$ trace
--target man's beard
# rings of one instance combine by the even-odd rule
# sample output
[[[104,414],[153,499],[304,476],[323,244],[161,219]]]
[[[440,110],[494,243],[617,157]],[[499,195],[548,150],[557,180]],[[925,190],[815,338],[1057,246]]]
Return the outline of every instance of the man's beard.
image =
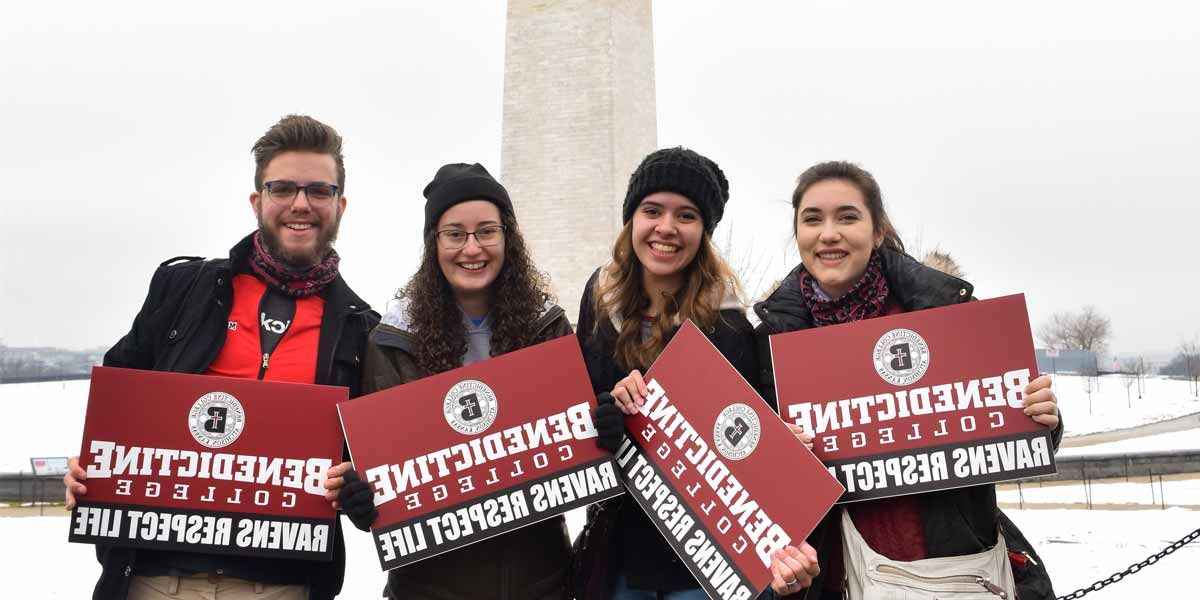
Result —
[[[335,216],[331,225],[326,227],[324,221],[320,225],[320,232],[315,244],[308,250],[297,253],[286,250],[276,234],[276,229],[265,224],[260,210],[257,215],[259,231],[262,235],[263,243],[269,255],[283,263],[290,268],[300,270],[307,269],[320,263],[332,251],[340,223],[340,215]]]

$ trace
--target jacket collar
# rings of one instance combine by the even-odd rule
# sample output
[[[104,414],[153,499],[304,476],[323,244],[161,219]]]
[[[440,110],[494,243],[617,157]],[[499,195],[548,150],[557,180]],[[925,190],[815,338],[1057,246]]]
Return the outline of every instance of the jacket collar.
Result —
[[[230,249],[229,254],[230,267],[233,272],[238,273],[243,272],[248,261],[253,251],[253,238],[256,232],[251,232],[239,241]]]
[[[894,299],[907,311],[912,311],[964,302],[972,298],[973,287],[970,283],[926,266],[907,254],[881,249],[877,250],[881,257],[884,274]],[[803,302],[800,290],[799,276],[802,265],[797,265],[784,279],[778,288],[765,300],[756,304],[753,309],[770,331],[775,333],[812,327],[811,313]]]
[[[372,334],[372,340],[379,345],[395,348],[411,354],[418,334],[413,331],[409,310],[409,300],[402,298],[398,298],[391,302],[379,325]],[[565,310],[548,300],[543,306],[535,326],[536,338],[544,337],[544,331],[565,314]]]
[[[338,315],[369,311],[369,305],[358,296],[346,283],[340,274],[323,290],[318,294],[325,302],[326,310],[333,309],[333,313]],[[233,273],[248,273],[245,267],[253,251],[253,238],[256,232],[251,232],[234,245],[229,252],[229,264],[227,268]]]

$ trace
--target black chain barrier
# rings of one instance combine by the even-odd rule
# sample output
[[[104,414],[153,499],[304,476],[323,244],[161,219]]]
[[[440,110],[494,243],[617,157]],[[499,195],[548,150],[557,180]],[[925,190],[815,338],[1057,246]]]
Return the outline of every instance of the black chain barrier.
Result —
[[[1081,598],[1091,592],[1099,590],[1111,584],[1121,580],[1126,576],[1138,572],[1145,567],[1155,563],[1162,558],[1174,552],[1185,545],[1200,537],[1200,529],[1197,529],[1159,552],[1138,563],[1132,565],[1124,571],[1115,573],[1105,579],[1096,582],[1090,586],[1081,588],[1070,594],[1058,597],[1057,600],[1073,600]]]

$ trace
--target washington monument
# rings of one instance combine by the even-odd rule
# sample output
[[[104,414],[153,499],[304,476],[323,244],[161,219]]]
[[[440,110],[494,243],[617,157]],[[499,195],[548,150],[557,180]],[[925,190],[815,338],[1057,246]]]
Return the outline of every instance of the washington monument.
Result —
[[[644,156],[657,148],[651,0],[509,0],[506,29],[501,178],[510,192],[536,264],[550,275],[557,298],[574,323],[583,286],[593,269],[611,259],[611,247],[621,226],[621,207],[630,174]]]

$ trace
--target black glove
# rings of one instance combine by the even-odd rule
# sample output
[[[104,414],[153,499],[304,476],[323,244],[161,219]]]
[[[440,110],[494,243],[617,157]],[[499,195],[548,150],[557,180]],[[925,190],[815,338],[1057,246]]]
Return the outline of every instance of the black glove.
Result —
[[[358,530],[368,531],[379,515],[374,504],[374,493],[368,484],[360,479],[357,473],[352,469],[343,474],[344,484],[338,495],[338,501],[342,510]]]
[[[611,393],[605,392],[597,395],[597,406],[593,414],[593,420],[598,434],[596,442],[598,446],[612,453],[616,453],[622,441],[624,433],[624,424],[625,416],[616,405]]]

